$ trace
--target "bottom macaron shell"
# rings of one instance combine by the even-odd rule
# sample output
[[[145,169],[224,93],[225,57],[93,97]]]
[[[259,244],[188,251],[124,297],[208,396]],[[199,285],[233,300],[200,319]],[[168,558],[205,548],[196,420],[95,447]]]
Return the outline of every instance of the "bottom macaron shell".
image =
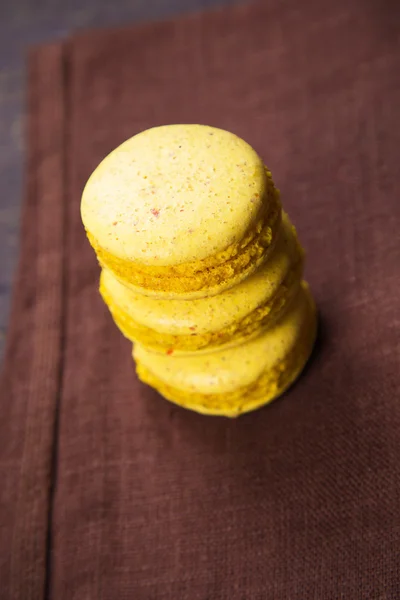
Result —
[[[276,364],[266,370],[253,382],[245,386],[239,387],[235,390],[224,393],[207,394],[199,392],[190,392],[168,384],[151,371],[136,357],[137,373],[140,380],[154,388],[167,399],[185,408],[204,414],[231,417],[235,417],[266,405],[280,396],[292,385],[302,372],[312,352],[317,332],[317,317],[315,305],[306,285],[303,287],[306,297],[306,308],[303,321],[295,344]]]

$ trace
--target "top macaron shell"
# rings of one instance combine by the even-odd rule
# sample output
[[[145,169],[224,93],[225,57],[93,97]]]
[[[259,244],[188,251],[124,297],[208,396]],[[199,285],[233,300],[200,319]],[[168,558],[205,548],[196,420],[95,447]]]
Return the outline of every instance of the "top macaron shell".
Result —
[[[103,249],[119,258],[149,266],[172,266],[201,260],[223,251],[231,245],[240,242],[259,220],[265,209],[267,180],[262,160],[246,142],[232,133],[202,125],[170,125],[147,130],[128,140],[107,156],[91,176],[84,190],[81,206],[82,219],[86,229]]]

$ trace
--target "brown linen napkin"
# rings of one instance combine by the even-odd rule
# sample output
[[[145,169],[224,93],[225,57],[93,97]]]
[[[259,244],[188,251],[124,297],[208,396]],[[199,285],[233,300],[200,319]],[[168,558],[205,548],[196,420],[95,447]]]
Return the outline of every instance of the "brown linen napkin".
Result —
[[[0,598],[18,600],[49,598],[57,600],[108,599],[273,600],[394,599],[400,597],[399,549],[400,545],[400,278],[400,186],[398,182],[400,79],[400,46],[393,15],[386,4],[360,1],[327,3],[287,1],[227,10],[139,28],[80,35],[66,43],[36,50],[30,58],[29,131],[30,152],[21,257],[0,396]],[[269,407],[233,420],[200,416],[171,405],[136,380],[129,345],[115,329],[97,291],[99,270],[80,223],[79,204],[82,187],[93,168],[115,145],[148,126],[175,122],[199,122],[231,129],[255,145],[273,171],[287,209],[308,252],[307,274],[321,313],[321,336],[313,360],[295,388]]]

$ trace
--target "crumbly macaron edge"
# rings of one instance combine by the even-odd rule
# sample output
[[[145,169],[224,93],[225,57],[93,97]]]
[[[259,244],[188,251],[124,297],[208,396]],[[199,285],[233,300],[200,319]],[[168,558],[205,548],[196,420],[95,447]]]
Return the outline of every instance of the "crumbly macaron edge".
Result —
[[[200,334],[180,335],[161,333],[153,329],[140,324],[130,315],[118,307],[100,280],[100,293],[110,312],[115,323],[125,337],[133,342],[137,342],[156,352],[170,354],[176,352],[180,354],[198,351],[207,351],[241,343],[250,337],[258,334],[274,324],[283,314],[298,290],[302,277],[304,262],[304,254],[298,241],[296,240],[299,258],[293,265],[281,283],[277,292],[243,318],[218,331]]]

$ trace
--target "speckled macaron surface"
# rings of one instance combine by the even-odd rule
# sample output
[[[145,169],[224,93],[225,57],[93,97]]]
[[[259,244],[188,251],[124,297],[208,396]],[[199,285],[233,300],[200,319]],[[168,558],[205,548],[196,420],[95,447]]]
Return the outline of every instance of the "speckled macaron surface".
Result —
[[[223,251],[232,244],[241,240],[257,221],[263,209],[263,199],[266,187],[266,179],[263,162],[248,144],[231,133],[205,126],[177,125],[150,129],[128,140],[111,153],[99,166],[89,180],[82,197],[82,218],[87,229],[104,249],[120,258],[149,265],[170,266],[204,259]]]
[[[89,179],[82,196],[81,215],[90,240],[101,262],[126,284],[139,291],[164,295],[184,294],[207,295],[233,285],[255,269],[275,240],[280,221],[279,195],[260,157],[246,142],[232,133],[202,125],[170,125],[147,130],[126,141],[105,158]]]

